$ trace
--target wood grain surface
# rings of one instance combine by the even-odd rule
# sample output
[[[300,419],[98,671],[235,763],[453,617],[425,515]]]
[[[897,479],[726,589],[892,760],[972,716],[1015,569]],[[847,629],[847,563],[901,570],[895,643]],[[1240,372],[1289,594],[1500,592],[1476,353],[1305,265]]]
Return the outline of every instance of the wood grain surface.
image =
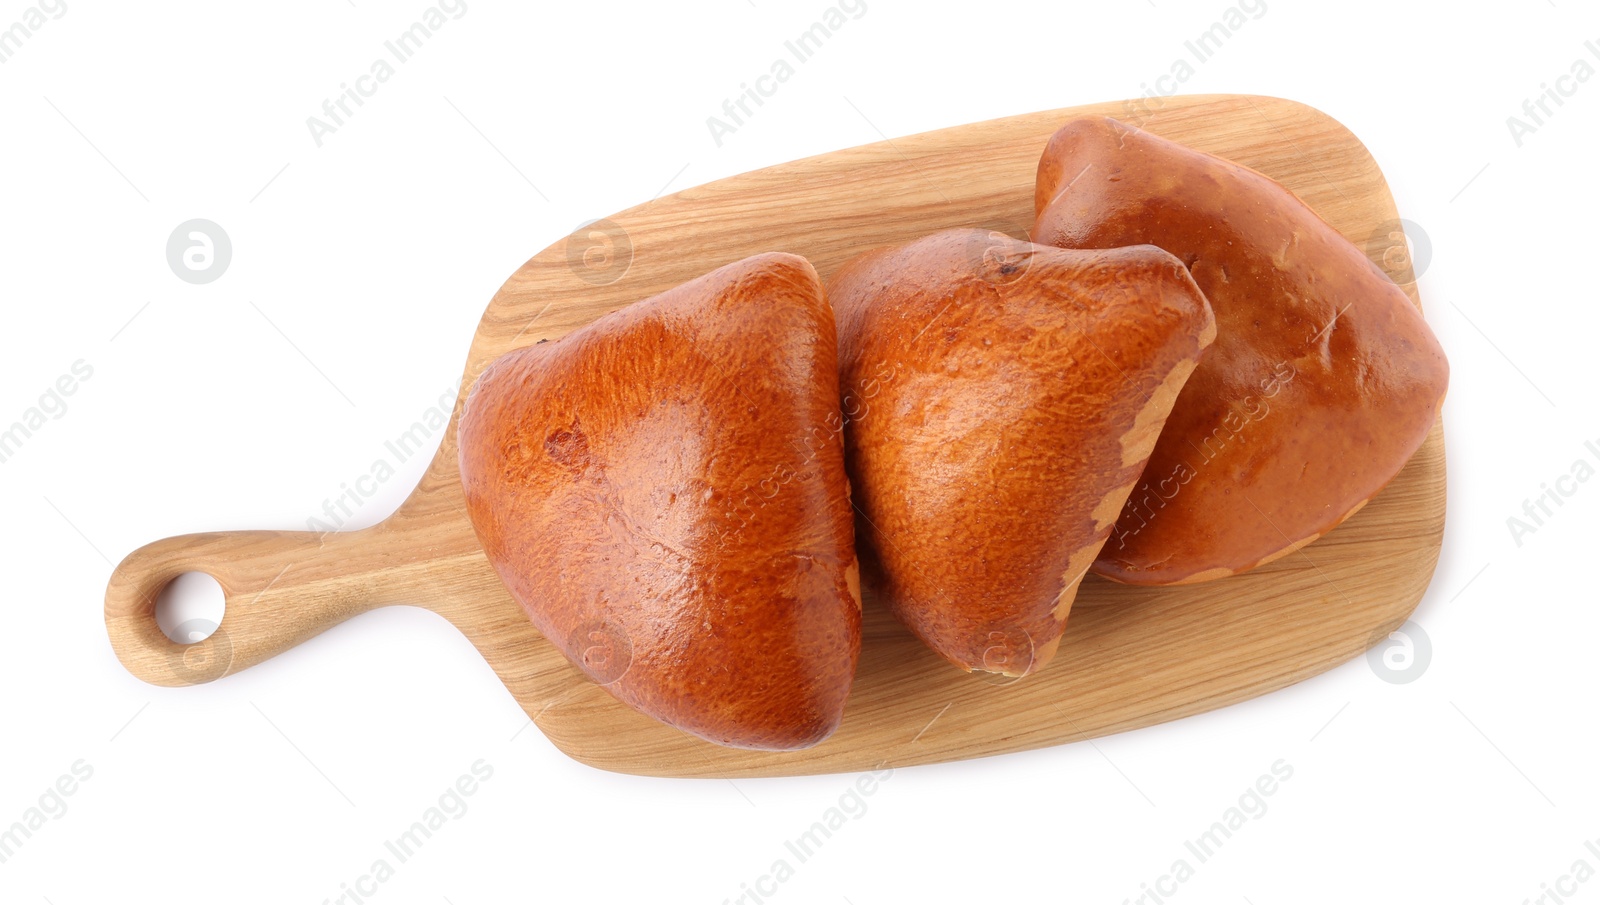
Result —
[[[360,612],[396,603],[426,607],[446,617],[472,641],[538,727],[569,756],[602,769],[650,775],[729,777],[824,773],[955,760],[1067,743],[1199,713],[1282,688],[1358,655],[1404,621],[1429,585],[1439,553],[1446,500],[1441,426],[1388,488],[1347,523],[1295,554],[1242,576],[1179,588],[1135,588],[1086,579],[1054,662],[1021,681],[961,673],[925,648],[868,596],[860,667],[840,731],[814,749],[776,754],[721,748],[656,723],[620,704],[571,666],[536,632],[490,568],[464,515],[454,417],[440,449],[414,493],[391,518],[369,529],[345,533],[253,532],[198,534],[157,541],[128,555],[110,579],[104,608],[111,641],[124,666],[144,681],[172,687],[210,681],[263,661]],[[857,252],[955,226],[989,227],[1022,239],[1032,221],[1035,166],[1049,135],[1072,114],[1101,113],[1128,119],[1150,131],[1248,165],[1284,183],[1375,259],[1395,242],[1369,242],[1398,230],[1393,202],[1377,164],[1353,135],[1325,114],[1291,101],[1251,96],[1170,97],[1150,116],[1123,102],[1025,114],[847,149],[724,179],[623,211],[549,247],[516,271],[492,300],[470,348],[461,395],[489,362],[511,348],[564,335],[598,316],[754,253],[783,250],[809,257],[824,279]],[[186,571],[208,571],[224,588],[227,615],[210,639],[184,647],[167,639],[154,621],[155,600],[168,581]]]

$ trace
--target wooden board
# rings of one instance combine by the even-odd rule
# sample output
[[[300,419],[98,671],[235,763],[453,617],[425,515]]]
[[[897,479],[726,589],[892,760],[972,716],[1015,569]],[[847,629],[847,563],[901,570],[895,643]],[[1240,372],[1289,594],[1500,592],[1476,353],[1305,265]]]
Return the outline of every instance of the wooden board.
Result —
[[[1014,683],[962,673],[930,653],[868,596],[860,667],[840,731],[819,746],[801,752],[765,753],[721,748],[666,727],[625,707],[586,679],[534,630],[487,563],[463,512],[454,418],[437,455],[415,492],[391,518],[370,529],[346,533],[245,532],[193,535],[160,541],[132,553],[111,576],[105,614],[114,649],[131,673],[158,685],[191,685],[244,669],[373,607],[407,603],[436,610],[467,635],[541,730],[569,756],[607,770],[669,776],[745,776],[820,773],[944,761],[1061,744],[1195,714],[1285,687],[1357,655],[1405,620],[1429,585],[1441,544],[1445,498],[1443,440],[1440,426],[1389,488],[1351,520],[1305,550],[1243,576],[1183,588],[1139,589],[1086,579],[1056,659],[1038,675]],[[986,227],[1024,238],[1031,223],[1035,166],[1048,137],[1068,116],[1089,111],[1127,118],[1135,108],[1119,102],[1010,117],[857,147],[724,179],[624,211],[545,250],[513,274],[489,305],[467,358],[463,396],[485,364],[512,348],[565,334],[607,312],[757,252],[784,251],[808,256],[824,278],[859,251],[955,226]],[[1363,248],[1398,218],[1381,172],[1359,141],[1330,117],[1303,105],[1260,96],[1173,97],[1140,125],[1165,137],[1239,161],[1281,181]],[[155,597],[170,579],[192,569],[215,575],[226,594],[226,616],[215,635],[181,647],[163,636],[154,619]]]

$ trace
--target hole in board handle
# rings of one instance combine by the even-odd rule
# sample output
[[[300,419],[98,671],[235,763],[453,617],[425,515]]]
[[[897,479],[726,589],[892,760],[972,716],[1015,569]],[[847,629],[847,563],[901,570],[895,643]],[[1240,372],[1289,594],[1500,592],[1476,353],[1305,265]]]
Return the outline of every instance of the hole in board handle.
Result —
[[[222,588],[215,578],[204,572],[185,572],[176,577],[163,588],[158,596],[155,611],[156,620],[163,633],[176,644],[189,645],[203,641],[211,636],[221,624],[225,613],[225,596]]]

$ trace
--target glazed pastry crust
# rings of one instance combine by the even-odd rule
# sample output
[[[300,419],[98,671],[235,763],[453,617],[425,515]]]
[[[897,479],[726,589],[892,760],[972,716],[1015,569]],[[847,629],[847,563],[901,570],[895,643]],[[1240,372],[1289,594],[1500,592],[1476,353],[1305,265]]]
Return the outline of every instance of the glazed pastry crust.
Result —
[[[811,264],[794,255],[764,253],[612,313],[558,340],[509,352],[480,375],[461,417],[460,464],[469,514],[490,561],[536,627],[576,665],[620,700],[659,720],[719,744],[758,749],[793,749],[818,743],[837,727],[855,670],[860,642],[860,600],[849,491],[843,468],[834,318]]]
[[[1100,116],[1070,121],[1053,136],[1039,162],[1034,239],[1064,248],[1109,248],[1146,242],[1180,257],[1214,308],[1219,337],[1181,393],[1140,483],[1133,491],[1093,571],[1119,582],[1148,585],[1180,584],[1237,574],[1291,552],[1329,531],[1378,493],[1421,445],[1435,421],[1448,381],[1448,366],[1441,347],[1406,294],[1372,265],[1364,254],[1283,186],[1254,171]]]
[[[952,230],[850,261],[828,284],[839,321],[847,464],[856,492],[864,579],[898,617],[938,653],[962,668],[1021,677],[1042,667],[1054,652],[1077,589],[1138,477],[1175,397],[1215,332],[1209,307],[1178,259],[1151,246],[1075,253],[977,230]]]

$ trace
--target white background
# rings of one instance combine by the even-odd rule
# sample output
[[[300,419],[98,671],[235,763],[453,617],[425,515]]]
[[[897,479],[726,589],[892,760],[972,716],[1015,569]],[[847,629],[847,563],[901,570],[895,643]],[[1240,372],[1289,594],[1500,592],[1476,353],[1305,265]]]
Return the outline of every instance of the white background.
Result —
[[[455,382],[486,300],[522,261],[580,224],[670,191],[814,153],[996,116],[1138,95],[1226,10],[1224,3],[964,4],[874,0],[719,148],[705,123],[823,13],[826,3],[469,4],[319,149],[304,123],[426,9],[418,2],[68,3],[0,67],[0,422],[9,425],[80,358],[93,369],[67,407],[0,467],[5,590],[0,649],[0,829],[18,819],[78,760],[94,773],[0,869],[0,900],[323,903],[366,874],[383,849],[480,758],[494,769],[462,814],[376,890],[376,902],[626,901],[723,903],[759,881],[792,840],[849,790],[856,777],[671,782],[603,773],[568,760],[538,734],[466,640],[436,616],[403,606],[362,616],[269,663],[208,686],[167,691],[132,679],[111,654],[100,609],[112,563],[151,539],[203,530],[300,527]],[[1598,480],[1585,484],[1519,545],[1506,522],[1600,443],[1594,382],[1598,78],[1585,83],[1519,147],[1505,121],[1600,43],[1600,14],[1574,1],[1480,4],[1443,14],[1387,2],[1267,3],[1182,89],[1286,96],[1326,110],[1364,139],[1432,250],[1419,290],[1453,367],[1447,421],[1450,514],[1439,572],[1414,618],[1432,641],[1432,662],[1413,684],[1388,684],[1361,658],[1283,692],[1210,714],[1087,744],[893,773],[850,821],[767,902],[1134,901],[1277,760],[1294,769],[1267,805],[1168,902],[1525,901],[1560,883],[1574,902],[1600,902],[1600,879],[1565,879],[1580,858],[1600,869],[1600,779],[1595,778]],[[208,286],[178,281],[163,254],[174,226],[197,216],[221,223],[234,243],[229,271]],[[361,509],[355,525],[375,523],[407,495],[422,456]],[[23,19],[27,5],[4,0],[0,30]]]

